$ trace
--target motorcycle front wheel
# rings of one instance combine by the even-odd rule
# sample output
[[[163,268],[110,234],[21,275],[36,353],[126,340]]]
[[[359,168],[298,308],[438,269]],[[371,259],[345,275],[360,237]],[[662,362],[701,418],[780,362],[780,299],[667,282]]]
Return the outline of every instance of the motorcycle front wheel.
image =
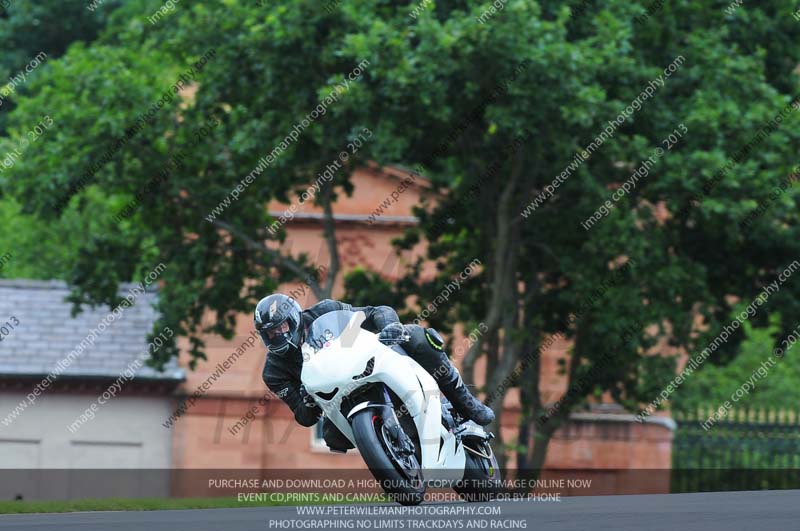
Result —
[[[351,418],[351,425],[359,452],[373,475],[391,499],[403,505],[418,505],[423,501],[426,488],[422,476],[421,467],[414,453],[406,451],[399,447],[384,424],[381,416],[370,410],[363,410]]]

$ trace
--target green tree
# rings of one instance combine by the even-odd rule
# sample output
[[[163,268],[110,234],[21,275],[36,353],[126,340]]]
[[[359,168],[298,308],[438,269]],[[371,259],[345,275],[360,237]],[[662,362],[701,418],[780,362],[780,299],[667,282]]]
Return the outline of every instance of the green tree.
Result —
[[[470,381],[477,357],[488,356],[487,392],[500,419],[504,391],[519,384],[524,408],[516,448],[519,477],[534,477],[543,464],[550,439],[573,411],[605,392],[632,410],[651,401],[674,374],[674,359],[648,354],[659,338],[693,352],[703,348],[731,310],[731,296],[751,298],[798,255],[796,194],[791,190],[761,216],[749,234],[737,226],[790,171],[795,162],[798,117],[791,103],[797,92],[797,29],[788,23],[790,2],[771,2],[741,9],[741,18],[725,19],[722,3],[702,7],[693,2],[674,2],[641,24],[634,21],[644,7],[626,2],[598,2],[575,18],[562,3],[510,1],[484,24],[478,20],[486,7],[464,3],[438,4],[413,21],[408,31],[392,25],[375,25],[365,37],[365,48],[380,49],[380,65],[393,65],[381,78],[383,94],[397,95],[381,101],[381,111],[400,124],[405,115],[416,119],[402,128],[410,138],[402,160],[409,167],[420,161],[443,192],[434,207],[420,209],[421,234],[409,233],[406,246],[425,235],[431,242],[428,258],[438,261],[440,276],[417,295],[425,302],[475,256],[486,265],[435,318],[484,322],[489,330],[465,357],[464,377]],[[542,396],[539,347],[552,334],[562,334],[575,342],[563,364],[570,390],[561,397]],[[665,81],[587,157],[577,158],[648,85],[660,78]],[[604,216],[585,231],[584,224],[659,147],[664,152]],[[796,302],[799,286],[794,282],[770,301],[769,310],[781,310],[781,329],[790,330],[800,318]],[[706,334],[694,328],[697,312],[708,326]],[[664,69],[678,59],[681,65],[668,77]],[[737,335],[728,349],[735,352],[742,337]],[[552,182],[569,167],[564,183]],[[753,34],[736,31],[753,24]]]
[[[732,18],[724,16],[724,3],[673,2],[640,23],[645,6],[620,0],[597,1],[575,18],[569,12],[580,4],[510,0],[491,17],[482,17],[489,4],[461,1],[430,4],[420,14],[413,5],[343,0],[331,11],[310,2],[276,2],[265,8],[212,1],[187,4],[156,25],[145,24],[131,12],[147,13],[148,3],[133,2],[117,12],[108,32],[92,47],[75,46],[34,83],[11,117],[12,142],[46,112],[59,127],[15,166],[9,188],[27,212],[52,218],[51,198],[72,196],[67,211],[93,216],[95,224],[84,236],[72,277],[77,302],[111,301],[117,281],[130,280],[157,260],[167,264],[160,304],[165,323],[193,338],[193,355],[203,356],[198,331],[229,334],[234,317],[282,279],[307,277],[317,295],[327,295],[339,269],[331,215],[337,194],[352,191],[347,176],[360,159],[422,168],[441,194],[419,211],[421,231],[408,233],[404,246],[426,236],[438,276],[418,286],[411,277],[396,293],[417,296],[413,309],[435,299],[446,284],[477,257],[482,264],[431,317],[431,323],[483,323],[486,331],[465,356],[464,377],[471,381],[476,359],[487,356],[486,392],[500,418],[502,399],[509,387],[519,385],[524,409],[515,448],[520,477],[534,477],[543,464],[550,438],[570,413],[605,392],[632,410],[655,397],[674,372],[674,360],[647,353],[659,338],[694,352],[718,332],[735,299],[749,300],[800,254],[795,191],[787,191],[744,232],[737,228],[797,163],[798,115],[790,105],[798,84],[789,68],[800,56],[797,28],[788,26],[792,3],[778,0],[740,8]],[[373,134],[314,198],[326,214],[320,221],[332,258],[325,280],[314,277],[311,259],[281,251],[282,231],[271,234],[265,204],[276,198],[290,205],[365,127]],[[208,216],[285,136],[364,60],[370,61],[360,76],[232,202],[209,220]],[[571,392],[557,398],[541,393],[539,347],[554,333],[575,341],[563,363]],[[138,130],[137,117],[210,49],[214,54],[182,97],[173,99]],[[763,312],[780,311],[780,331],[792,330],[800,319],[799,284],[788,282]],[[665,151],[588,231],[583,225],[658,147]],[[585,155],[577,158],[633,100],[640,103]],[[183,152],[182,160],[144,195],[138,193]],[[99,160],[104,163],[86,184],[80,177]],[[380,286],[376,279],[363,277],[359,290]],[[113,221],[136,198],[132,215]],[[704,333],[695,328],[697,313],[703,317]],[[551,183],[572,165],[559,187]],[[215,315],[209,326],[201,318],[209,311]],[[754,37],[748,40],[739,30],[745,25]],[[734,354],[742,337],[729,341]]]
[[[75,45],[34,82],[12,116],[12,142],[18,142],[27,125],[44,113],[54,120],[54,129],[18,161],[6,186],[25,209],[56,224],[64,211],[88,215],[86,198],[96,193],[105,197],[105,212],[91,212],[96,226],[84,234],[69,279],[75,287],[75,303],[114,303],[118,282],[135,279],[161,261],[167,265],[159,305],[164,324],[191,338],[193,358],[204,358],[200,332],[211,332],[230,337],[237,314],[250,311],[256,300],[288,278],[305,280],[319,298],[329,296],[340,269],[332,207],[339,193],[352,193],[349,175],[371,148],[374,124],[364,112],[371,97],[364,81],[370,74],[371,61],[342,53],[356,21],[337,25],[312,2],[291,3],[265,8],[211,1],[183,6],[157,25],[141,22],[153,2],[132,2],[115,13],[106,33],[90,47]],[[324,212],[320,220],[330,260],[323,265],[287,249],[281,221],[268,215],[264,205],[276,198],[291,208],[301,201],[314,201]],[[178,354],[174,345],[160,349],[156,365]],[[211,311],[211,324],[202,318]]]
[[[5,50],[0,59],[0,77],[5,85],[10,76],[15,76],[20,72],[39,54],[43,52],[48,59],[54,59],[62,55],[73,42],[80,41],[87,43],[94,40],[107,20],[108,14],[121,4],[121,0],[107,0],[101,9],[89,10],[84,0],[65,0],[59,1],[49,0],[34,2],[10,0],[0,5],[0,49]],[[13,97],[0,108],[0,132],[4,131],[5,115],[13,105]],[[23,85],[20,90],[25,90]]]
[[[724,365],[707,364],[676,393],[672,405],[673,409],[686,412],[715,410],[728,401],[737,409],[760,408],[770,410],[793,409],[800,400],[800,367],[792,363],[793,353],[791,349],[773,364],[770,360],[773,356],[775,339],[780,333],[780,316],[773,312],[770,325],[765,327],[755,327],[749,322],[743,322],[744,339],[741,343],[737,356]],[[745,396],[732,398],[736,391],[748,381],[751,383]],[[743,309],[739,308],[730,318]]]
[[[48,224],[37,218],[22,214],[22,206],[12,198],[8,197],[0,201],[0,226],[14,228],[0,232],[0,256],[9,253],[12,257],[0,270],[0,278],[29,278],[40,279],[59,278],[59,274],[69,269],[75,257],[74,250],[78,247],[69,247],[78,243],[75,230],[79,228],[75,223],[76,219],[65,219],[57,225]]]
[[[107,20],[108,16],[121,2],[117,0],[107,0],[101,9],[90,11],[83,0],[25,2],[8,0],[0,5],[0,49],[5,50],[0,59],[0,97],[0,137],[6,135],[8,113],[15,107],[16,98],[27,91],[26,84],[47,69],[47,62],[59,58],[73,42],[80,41],[86,43],[93,41]],[[0,231],[0,251],[11,253],[14,257],[0,273],[4,277],[44,278],[64,278],[71,267],[77,247],[75,235],[81,233],[74,215],[56,225],[23,213],[20,203],[3,194],[5,175],[3,170],[0,174],[0,218],[5,228],[13,225],[14,230]],[[24,71],[34,60],[38,62],[32,72]],[[0,156],[5,158],[9,152],[0,148]],[[4,148],[10,144],[0,141]],[[20,73],[24,73],[24,80],[20,80]],[[12,83],[10,77],[18,80]]]

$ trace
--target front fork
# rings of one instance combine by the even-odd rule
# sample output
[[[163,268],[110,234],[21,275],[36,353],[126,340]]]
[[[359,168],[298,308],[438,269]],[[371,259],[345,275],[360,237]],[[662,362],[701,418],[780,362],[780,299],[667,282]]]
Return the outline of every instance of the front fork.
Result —
[[[387,405],[383,410],[383,424],[388,434],[396,448],[403,454],[407,456],[415,454],[415,446],[409,435],[402,429],[391,399],[388,389],[384,384],[383,388],[384,396]]]

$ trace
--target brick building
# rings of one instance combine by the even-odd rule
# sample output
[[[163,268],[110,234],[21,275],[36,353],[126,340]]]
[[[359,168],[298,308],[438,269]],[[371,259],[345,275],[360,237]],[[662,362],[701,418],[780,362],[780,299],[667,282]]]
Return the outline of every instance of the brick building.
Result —
[[[266,479],[277,469],[365,469],[359,455],[352,451],[345,455],[329,453],[316,430],[300,427],[282,401],[268,399],[261,375],[266,351],[254,332],[251,313],[239,317],[234,338],[228,341],[216,336],[205,336],[207,360],[199,362],[195,371],[184,370],[189,359],[185,354],[163,374],[141,367],[122,393],[107,404],[75,434],[67,427],[147,347],[145,338],[157,318],[151,306],[156,293],[145,294],[56,380],[55,384],[8,426],[0,425],[0,472],[40,469],[124,469],[152,471],[126,480],[117,491],[62,473],[60,483],[46,480],[14,481],[14,492],[0,492],[0,499],[22,494],[27,498],[154,495],[201,496],[224,494],[197,479],[208,475],[191,470],[250,471]],[[594,478],[593,492],[665,492],[668,488],[673,423],[669,418],[656,416],[641,425],[612,404],[604,404],[587,413],[574,414],[569,424],[557,432],[549,448],[545,467],[554,473]],[[35,385],[108,313],[109,308],[96,308],[71,319],[63,282],[0,281],[0,320],[13,315],[21,324],[0,345],[0,415],[13,411]],[[409,174],[397,168],[365,167],[355,172],[353,197],[342,196],[334,206],[336,229],[343,273],[358,266],[380,272],[388,278],[396,277],[424,249],[421,245],[397,257],[390,241],[417,220],[410,214],[429,184],[419,176],[409,189],[400,184]],[[304,204],[287,224],[286,252],[307,253],[318,266],[329,264],[327,247],[321,236],[321,211]],[[555,403],[565,390],[565,379],[557,373],[557,362],[569,345],[558,339],[543,353],[541,389],[548,400]],[[506,395],[502,429],[505,442],[515,441],[520,408],[516,389]],[[465,339],[457,332],[448,345],[457,365],[464,352]],[[310,291],[295,284],[283,286],[284,291],[304,292],[298,299],[304,307],[316,302]],[[276,203],[268,206],[276,217],[286,211],[286,205]],[[634,472],[655,468],[667,472],[657,477]],[[343,293],[341,273],[333,290],[335,296]],[[370,216],[384,203],[382,213],[371,221]],[[183,353],[188,351],[185,338],[178,340]],[[41,326],[43,308],[50,327]],[[475,375],[483,371],[479,362]],[[574,494],[590,493],[586,488]]]
[[[168,469],[172,467],[172,434],[160,425],[173,406],[173,392],[186,375],[175,363],[170,363],[162,373],[143,365],[149,354],[147,336],[152,331],[157,315],[152,306],[156,295],[152,292],[140,294],[131,306],[123,309],[114,318],[109,307],[87,308],[75,317],[70,316],[71,304],[64,301],[70,290],[62,281],[0,280],[0,372],[0,499],[47,499],[116,496],[164,496],[170,493],[169,476],[143,475],[132,482],[116,473],[116,483],[109,474],[100,481],[87,481],[86,469],[109,470]],[[130,286],[122,286],[121,293],[127,292]]]

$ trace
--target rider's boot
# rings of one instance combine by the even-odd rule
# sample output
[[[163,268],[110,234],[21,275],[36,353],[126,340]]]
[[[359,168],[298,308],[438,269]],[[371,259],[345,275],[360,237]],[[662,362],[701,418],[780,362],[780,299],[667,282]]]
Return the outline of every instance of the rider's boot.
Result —
[[[444,351],[444,341],[435,329],[431,328],[425,329],[417,325],[405,325],[411,336],[409,352],[423,368],[433,376],[442,392],[461,416],[482,425],[489,425],[495,418],[494,412],[472,395],[464,384],[457,370],[452,364]]]
[[[450,367],[450,371],[446,378],[438,382],[440,388],[442,392],[453,405],[457,412],[463,417],[472,420],[478,424],[485,426],[491,423],[495,418],[494,412],[474,396],[470,392],[464,384],[457,370],[447,360]]]

